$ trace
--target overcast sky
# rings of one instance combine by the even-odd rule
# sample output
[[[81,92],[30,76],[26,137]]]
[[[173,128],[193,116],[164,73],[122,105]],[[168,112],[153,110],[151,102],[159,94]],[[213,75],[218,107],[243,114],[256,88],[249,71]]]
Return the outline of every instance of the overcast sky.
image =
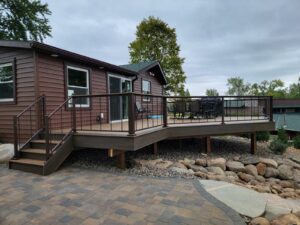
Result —
[[[193,95],[204,94],[207,88],[217,88],[222,95],[227,91],[226,82],[229,77],[240,76],[249,82],[259,82],[265,79],[282,79],[287,85],[296,81],[300,74],[300,0],[263,0],[170,0],[107,0],[103,1],[95,0],[74,0],[68,1],[50,0],[44,1],[48,3],[51,11],[50,22],[53,29],[51,38],[47,38],[45,42],[49,44],[115,64],[125,64],[129,62],[128,44],[135,39],[136,27],[142,19],[151,15],[158,17],[176,29],[178,42],[181,48],[181,57],[185,57],[184,70],[187,76],[186,86]]]

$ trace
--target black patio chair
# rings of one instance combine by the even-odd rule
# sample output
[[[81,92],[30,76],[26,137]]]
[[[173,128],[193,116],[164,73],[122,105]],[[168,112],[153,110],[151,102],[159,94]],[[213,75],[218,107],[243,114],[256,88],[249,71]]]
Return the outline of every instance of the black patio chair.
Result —
[[[142,118],[145,113],[146,117],[150,114],[148,113],[151,113],[151,111],[145,107],[142,106],[141,102],[137,101],[135,104],[136,114],[136,118],[137,120],[140,114],[142,115],[141,118]]]

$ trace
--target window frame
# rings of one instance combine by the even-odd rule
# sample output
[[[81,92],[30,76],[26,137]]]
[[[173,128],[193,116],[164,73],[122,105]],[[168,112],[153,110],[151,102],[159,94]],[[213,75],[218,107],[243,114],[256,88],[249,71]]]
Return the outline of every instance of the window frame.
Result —
[[[10,64],[12,65],[12,75],[13,91],[13,98],[5,99],[0,99],[0,105],[3,104],[16,104],[16,59],[14,58],[15,59],[5,60],[0,60],[0,68],[2,64],[3,65]]]
[[[143,89],[143,85],[144,81],[149,83],[149,87],[150,89],[149,91],[149,95],[151,95],[152,91],[152,85],[150,80],[142,79],[141,80],[141,93],[144,95],[145,94]],[[150,102],[151,100],[151,98],[147,96],[143,96],[142,101],[145,102]]]
[[[69,91],[69,87],[74,88],[84,89],[88,90],[88,94],[86,95],[90,95],[91,91],[90,78],[90,71],[88,68],[84,68],[79,66],[73,65],[66,65],[66,96],[67,98],[70,97],[68,91]],[[69,85],[69,69],[85,72],[86,76],[86,82],[87,86],[86,87],[82,87],[73,85]],[[91,102],[89,98],[87,100],[88,103],[86,104],[75,104],[75,107],[78,108],[90,108],[91,106]],[[70,101],[70,102],[68,105],[69,108],[72,108],[72,101]]]

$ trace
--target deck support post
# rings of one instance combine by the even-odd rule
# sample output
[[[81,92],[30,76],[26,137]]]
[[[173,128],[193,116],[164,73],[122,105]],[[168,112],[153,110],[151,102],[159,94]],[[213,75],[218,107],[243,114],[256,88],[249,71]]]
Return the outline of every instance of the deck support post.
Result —
[[[156,141],[153,145],[153,154],[156,155],[158,154],[158,144]]]
[[[117,167],[121,169],[125,169],[126,167],[126,162],[125,151],[121,151],[116,155],[117,159]]]
[[[211,140],[210,136],[206,136],[205,139],[205,145],[206,153],[209,154],[210,154],[211,150]]]
[[[251,154],[255,154],[256,152],[257,146],[256,133],[254,132],[255,133],[251,133]]]

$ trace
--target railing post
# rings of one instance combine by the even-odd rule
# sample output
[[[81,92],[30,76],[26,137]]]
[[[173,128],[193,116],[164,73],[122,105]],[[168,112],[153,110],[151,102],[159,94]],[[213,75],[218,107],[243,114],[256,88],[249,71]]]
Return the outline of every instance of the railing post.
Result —
[[[43,130],[45,130],[45,121],[46,111],[45,96],[43,96],[42,99],[42,120]]]
[[[270,106],[269,111],[270,109],[269,116],[269,121],[272,122],[273,122],[273,96],[270,96],[269,101],[270,101],[269,104],[269,108]]]
[[[128,121],[129,135],[131,136],[135,135],[135,112],[134,103],[135,105],[134,98],[134,93],[129,93],[128,98]]]
[[[72,98],[72,130],[75,134],[76,130],[76,109],[75,98],[72,96],[71,100]]]
[[[47,116],[45,116],[45,133],[46,149],[46,158],[48,159],[50,155],[50,149],[49,134],[49,117]]]
[[[163,96],[163,126],[166,127],[168,126],[168,120],[167,115],[168,117],[167,112],[167,97],[165,96]]]
[[[224,113],[225,115],[224,104],[224,97],[222,97],[222,125],[225,124]]]
[[[18,137],[17,116],[14,116],[13,118],[14,134],[14,159],[20,158],[19,157],[19,153],[18,148],[19,142]]]

